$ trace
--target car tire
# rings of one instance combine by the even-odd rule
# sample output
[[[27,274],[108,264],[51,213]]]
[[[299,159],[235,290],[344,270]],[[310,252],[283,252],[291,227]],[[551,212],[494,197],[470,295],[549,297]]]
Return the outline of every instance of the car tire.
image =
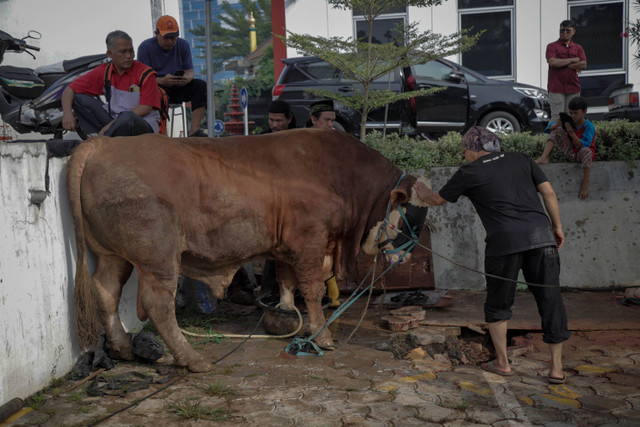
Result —
[[[496,111],[488,114],[480,120],[479,125],[495,133],[512,133],[521,131],[521,127],[519,122],[512,114],[501,111]]]

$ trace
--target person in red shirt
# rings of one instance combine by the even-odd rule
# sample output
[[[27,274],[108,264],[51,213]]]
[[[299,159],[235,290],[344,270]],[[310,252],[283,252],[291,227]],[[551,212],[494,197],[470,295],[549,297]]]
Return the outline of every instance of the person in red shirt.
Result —
[[[85,135],[128,136],[158,132],[161,119],[159,110],[161,106],[160,92],[157,84],[155,72],[151,72],[140,87],[141,76],[149,67],[134,60],[134,51],[131,37],[125,32],[119,30],[109,33],[106,38],[107,53],[112,62],[103,64],[74,80],[64,91],[62,97],[63,117],[62,124],[65,130],[76,131],[79,126]],[[110,66],[110,95],[106,104],[97,98],[101,95],[106,95],[105,84],[105,73]]]
[[[548,80],[548,88],[551,106],[551,121],[558,123],[559,113],[568,111],[568,105],[572,98],[580,96],[581,88],[578,76],[578,73],[586,68],[586,57],[583,47],[571,40],[576,33],[575,22],[571,20],[561,21],[559,39],[556,41],[547,45],[546,52],[546,58],[549,65]]]

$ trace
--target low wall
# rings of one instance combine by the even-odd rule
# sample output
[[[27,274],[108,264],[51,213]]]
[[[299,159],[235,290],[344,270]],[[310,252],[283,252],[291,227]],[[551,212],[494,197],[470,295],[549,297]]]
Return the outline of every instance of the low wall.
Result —
[[[46,151],[44,143],[1,143],[0,151],[0,300],[0,406],[15,397],[26,398],[69,371],[79,356],[73,316],[73,280],[75,269],[75,245],[72,222],[67,201],[65,173],[66,159],[50,159],[50,193],[40,205],[31,203],[29,189],[44,190]],[[566,247],[561,250],[563,286],[582,288],[624,286],[640,277],[640,249],[637,243],[640,236],[640,179],[638,171],[621,162],[601,163],[595,162],[592,173],[592,188],[590,200],[580,201],[577,196],[582,172],[576,164],[547,164],[544,169],[559,195],[561,213],[567,238]],[[432,234],[432,245],[436,252],[482,271],[484,230],[468,199],[462,198],[458,203],[430,209],[428,218],[438,230]],[[482,276],[460,268],[434,255],[435,281],[437,288],[481,289],[484,283]],[[135,295],[137,291],[137,279],[134,274],[125,287],[120,312],[122,321],[129,330],[140,327],[135,314]],[[456,168],[435,168],[429,173],[435,188],[440,188]]]
[[[582,179],[582,169],[578,164],[562,163],[541,165],[557,195],[566,244],[560,251],[561,265],[561,286],[587,289],[625,286],[640,277],[640,160],[633,163],[619,162],[597,162],[593,164],[590,179],[590,197],[585,200],[579,200],[578,195]],[[484,271],[484,241],[486,234],[471,202],[465,197],[461,197],[458,202],[430,208],[427,220],[433,224],[437,231],[432,234],[432,249],[443,256],[477,270]],[[483,276],[455,265],[433,253],[435,287],[449,289],[484,289]],[[434,190],[440,189],[458,168],[433,168],[429,174]]]
[[[66,190],[66,159],[51,158],[49,163],[50,193],[40,205],[30,203],[30,190],[45,190],[46,147],[44,143],[0,143],[0,380],[0,406],[15,397],[24,398],[38,391],[55,379],[68,373],[80,355],[75,330],[73,303],[73,279],[75,271],[75,239]],[[135,312],[135,297],[137,290],[137,279],[133,276],[126,285],[120,310],[123,323],[130,328],[140,327]],[[90,269],[96,264],[90,259]]]

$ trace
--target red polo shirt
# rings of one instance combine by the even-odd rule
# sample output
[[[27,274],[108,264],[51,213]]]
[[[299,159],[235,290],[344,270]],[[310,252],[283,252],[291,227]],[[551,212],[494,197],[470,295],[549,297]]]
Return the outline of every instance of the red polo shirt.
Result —
[[[577,71],[566,66],[558,68],[549,66],[548,77],[548,92],[571,94],[572,93],[579,93],[581,89]],[[578,43],[571,42],[566,46],[562,41],[558,40],[547,45],[546,52],[546,59],[554,58],[565,59],[577,57],[582,61],[586,61],[586,56],[584,50]]]
[[[107,64],[105,63],[97,67],[86,74],[75,79],[69,86],[76,93],[97,96],[104,94],[104,75]],[[114,69],[111,78],[111,84],[113,88],[128,92],[130,87],[138,85],[141,73],[148,67],[144,64],[134,60],[132,67],[124,71],[121,75]],[[155,74],[148,77],[140,90],[140,105],[149,105],[156,109],[160,109],[160,95],[156,81]]]

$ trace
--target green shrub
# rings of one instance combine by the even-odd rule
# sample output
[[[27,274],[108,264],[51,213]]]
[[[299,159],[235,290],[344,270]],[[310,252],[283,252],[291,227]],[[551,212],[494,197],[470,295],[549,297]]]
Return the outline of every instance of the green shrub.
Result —
[[[445,166],[460,166],[465,162],[461,152],[461,143],[462,135],[457,132],[449,132],[436,141],[430,141],[416,136],[400,135],[396,133],[388,134],[383,140],[381,132],[374,131],[366,135],[365,142],[368,146],[379,151],[393,163],[403,170],[427,169],[432,167]],[[596,140],[596,161],[629,161],[640,160],[640,123],[623,120],[617,121],[599,121],[593,122],[597,133]],[[533,134],[527,132],[502,135],[502,151],[517,151],[525,153],[534,159],[540,156],[545,146],[548,134]],[[550,158],[550,162],[554,163],[566,161],[560,149],[553,148]]]

